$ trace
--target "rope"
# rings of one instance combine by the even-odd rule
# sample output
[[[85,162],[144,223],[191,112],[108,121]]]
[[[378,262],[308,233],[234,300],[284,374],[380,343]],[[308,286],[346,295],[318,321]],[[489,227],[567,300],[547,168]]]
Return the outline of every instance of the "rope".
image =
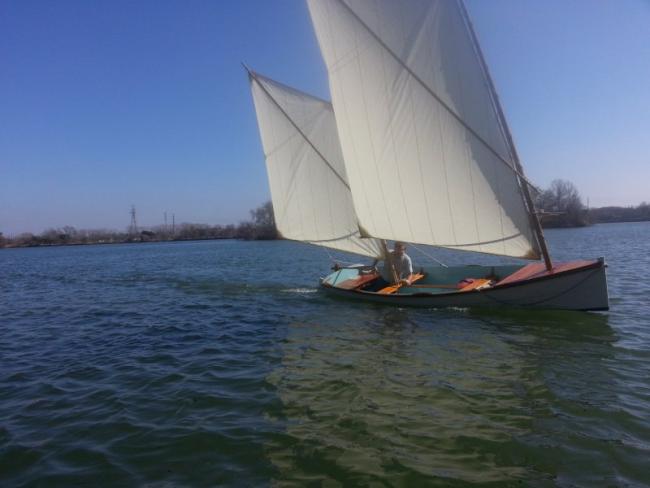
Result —
[[[409,246],[415,249],[438,264],[443,267],[447,268],[448,266],[442,262],[431,255],[420,249],[415,245],[409,242]]]
[[[350,265],[357,264],[355,263],[350,261],[346,261],[340,260],[335,259],[329,251],[327,247],[323,246],[320,246],[326,253],[332,263],[336,264],[340,263]]]

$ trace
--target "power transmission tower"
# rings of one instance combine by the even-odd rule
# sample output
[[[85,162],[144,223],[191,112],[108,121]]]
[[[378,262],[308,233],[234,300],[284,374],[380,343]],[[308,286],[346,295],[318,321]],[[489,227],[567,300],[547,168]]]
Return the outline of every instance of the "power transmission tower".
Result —
[[[130,236],[132,236],[137,235],[138,231],[136,219],[136,210],[134,205],[132,205],[130,210],[131,220],[128,232]]]

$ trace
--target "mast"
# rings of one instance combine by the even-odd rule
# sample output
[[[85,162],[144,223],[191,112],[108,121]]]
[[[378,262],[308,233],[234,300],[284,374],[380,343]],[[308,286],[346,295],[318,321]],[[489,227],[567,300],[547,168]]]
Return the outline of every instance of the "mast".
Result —
[[[383,251],[384,257],[384,262],[389,265],[391,274],[393,278],[395,284],[399,284],[399,277],[396,270],[395,265],[393,261],[390,253],[388,249],[386,240],[381,238],[380,243]]]
[[[499,120],[502,129],[506,138],[516,168],[519,184],[523,194],[529,214],[533,229],[541,249],[547,271],[552,271],[553,266],[541,225],[530,191],[529,184],[526,178],[518,177],[524,174],[523,167],[520,161],[518,153],[508,125],[494,84],[473,26],[463,0],[457,0],[468,29],[487,82],[488,86]]]

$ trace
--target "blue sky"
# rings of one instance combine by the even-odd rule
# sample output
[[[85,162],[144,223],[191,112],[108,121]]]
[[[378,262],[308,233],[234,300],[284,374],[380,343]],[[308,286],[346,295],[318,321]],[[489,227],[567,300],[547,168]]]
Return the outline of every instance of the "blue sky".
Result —
[[[128,225],[130,204],[135,204],[141,225],[160,225],[165,211],[176,214],[176,222],[235,223],[248,217],[248,210],[268,199],[269,191],[248,83],[241,61],[272,78],[328,99],[327,79],[305,3],[301,0],[71,1],[3,0],[0,4],[0,232],[11,234],[62,226],[123,229]],[[650,2],[646,0],[466,0],[528,176],[542,188],[558,177],[573,181],[592,206],[631,205],[650,200]]]

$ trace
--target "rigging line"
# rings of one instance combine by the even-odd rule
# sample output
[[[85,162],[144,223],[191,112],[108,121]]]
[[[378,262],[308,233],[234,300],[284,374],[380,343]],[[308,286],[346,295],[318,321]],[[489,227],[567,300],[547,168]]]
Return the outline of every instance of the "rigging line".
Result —
[[[422,154],[418,135],[416,118],[415,115],[415,105],[413,97],[413,87],[409,85],[409,99],[411,107],[411,120],[413,125],[414,131],[415,146],[418,154],[418,168],[420,176],[420,181],[425,202],[425,207],[429,224],[429,229],[431,236],[431,240],[435,241],[434,232],[434,225],[432,220],[428,194],[425,187],[425,179],[422,167]],[[402,8],[401,13],[400,21],[403,36],[402,39],[406,45],[408,36],[404,35],[405,28],[404,11]],[[384,61],[382,52],[382,67]],[[377,10],[380,8],[377,4]],[[377,16],[379,19],[379,12]]]
[[[308,239],[306,240],[312,243],[319,243],[334,242],[347,239],[354,237],[361,239],[358,229],[354,231],[349,233],[341,236],[329,238],[330,239]]]
[[[360,256],[373,258],[374,259],[380,257],[374,253],[374,250],[368,248],[359,246],[361,250],[367,251],[366,252],[360,252],[359,250],[343,249],[339,247],[330,246],[326,243],[322,243],[318,241],[313,241],[282,236],[280,237],[284,240],[317,246],[324,248],[327,252],[327,249],[333,249],[337,251],[341,251]],[[371,255],[368,251],[373,251]],[[341,262],[347,262],[342,260],[341,260]]]
[[[448,265],[435,258],[435,257],[427,253],[415,245],[415,244],[410,243],[408,244],[422,254],[431,259],[441,266],[447,268],[448,268]]]
[[[299,127],[269,92],[265,86],[256,78],[260,75],[253,72],[246,67],[251,81],[256,81],[261,88],[287,119],[327,166],[349,191],[350,187],[346,180],[339,174],[324,156],[315,146],[303,131]]]
[[[452,244],[445,244],[440,243],[433,244],[437,247],[457,248],[464,247],[470,247],[497,243],[506,241],[517,238],[522,235],[520,232],[519,233],[513,234],[509,236],[505,236],[501,238],[486,241],[472,242],[474,243]]]
[[[331,262],[335,264],[340,263],[350,265],[352,265],[357,264],[351,261],[338,260],[334,258],[330,252],[329,251],[327,247],[321,246],[328,256]]]
[[[470,18],[465,6],[463,0],[458,0],[456,5],[459,5],[461,13],[464,19],[485,77],[487,81],[493,105],[496,109],[501,128],[505,135],[520,180],[520,187],[522,191],[532,225],[547,268],[550,272],[552,268],[552,262],[540,221],[539,217],[536,212],[535,205],[530,193],[531,186],[536,191],[541,194],[541,190],[530,183],[523,174],[523,169],[511,133],[501,106],[500,101],[481,48]],[[521,180],[528,184],[526,185],[521,185]]]
[[[336,261],[330,253],[328,249],[326,247],[322,247],[323,250],[325,251],[329,258],[331,262],[335,263],[336,265]]]
[[[480,142],[496,157],[523,181],[528,185],[536,189],[538,188],[531,182],[516,168],[497,151],[481,136],[468,124],[434,91],[386,44],[357,14],[344,0],[337,0],[368,32],[397,62],[400,65],[451,115],[469,132]]]

